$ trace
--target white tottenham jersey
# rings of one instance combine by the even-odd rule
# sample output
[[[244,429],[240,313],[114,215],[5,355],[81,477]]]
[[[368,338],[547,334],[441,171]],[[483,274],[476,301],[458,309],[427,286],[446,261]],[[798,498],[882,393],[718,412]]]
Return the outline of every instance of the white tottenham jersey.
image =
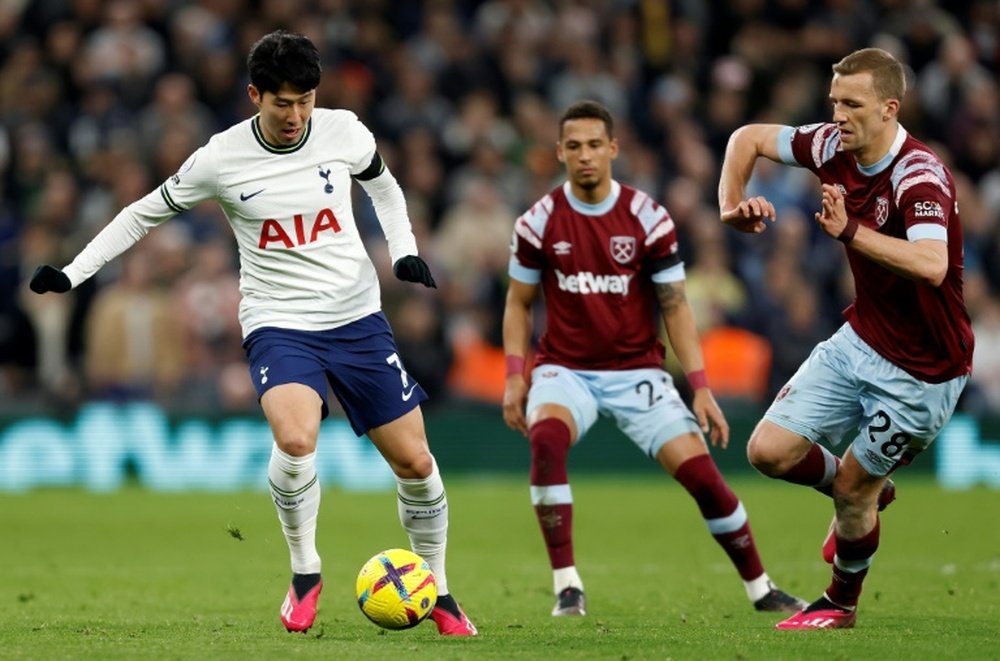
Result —
[[[118,233],[110,232],[104,241],[99,234],[66,270],[74,286],[97,271],[102,265],[141,238],[149,229],[205,200],[217,200],[234,231],[240,254],[241,323],[244,336],[263,326],[305,330],[322,330],[344,325],[381,309],[380,291],[375,269],[364,247],[355,222],[351,202],[351,175],[365,171],[375,154],[374,136],[351,111],[315,108],[298,144],[279,147],[265,142],[254,117],[213,136],[184,163],[177,173],[148,195],[125,208],[105,230],[118,223]],[[407,220],[399,243],[390,240],[390,253],[416,254],[416,244]]]

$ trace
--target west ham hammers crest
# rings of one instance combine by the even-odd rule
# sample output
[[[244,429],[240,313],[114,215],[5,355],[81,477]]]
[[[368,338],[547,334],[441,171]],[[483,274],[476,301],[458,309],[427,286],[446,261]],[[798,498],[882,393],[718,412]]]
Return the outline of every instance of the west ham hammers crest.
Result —
[[[612,236],[610,239],[610,249],[611,255],[615,261],[621,264],[627,264],[635,257],[636,245],[636,241],[635,237],[629,236]]]
[[[889,206],[889,202],[887,198],[879,195],[876,200],[876,221],[879,228],[885,223],[888,218]]]

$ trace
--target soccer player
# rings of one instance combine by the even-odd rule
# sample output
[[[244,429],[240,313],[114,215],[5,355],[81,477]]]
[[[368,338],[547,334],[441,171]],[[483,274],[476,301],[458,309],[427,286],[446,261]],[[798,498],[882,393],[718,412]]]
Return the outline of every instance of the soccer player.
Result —
[[[904,67],[884,50],[870,48],[853,52],[834,65],[829,96],[833,122],[796,127],[750,124],[731,135],[722,169],[718,195],[722,221],[741,231],[760,234],[775,217],[774,206],[763,197],[744,199],[745,187],[758,157],[811,169],[822,182],[822,199],[815,220],[825,234],[844,243],[856,290],[855,300],[845,311],[846,323],[829,339],[819,344],[775,399],[748,441],[749,461],[765,475],[814,488],[833,496],[835,512],[833,532],[824,545],[824,555],[833,565],[833,578],[823,595],[802,611],[776,625],[780,630],[853,627],[863,581],[879,544],[879,511],[895,493],[887,476],[895,469],[908,464],[929,445],[950,418],[970,374],[974,340],[963,298],[963,241],[953,177],[938,157],[910,134],[896,121],[905,89]],[[836,446],[846,439],[849,445],[839,459],[819,443]]]
[[[502,408],[506,424],[528,437],[531,452],[530,495],[553,569],[555,616],[585,615],[584,585],[575,564],[572,536],[573,499],[566,471],[569,448],[586,434],[599,414],[613,416],[621,430],[651,459],[656,461],[692,495],[711,533],[736,567],[754,608],[764,611],[796,611],[806,603],[775,588],[761,564],[744,507],[725,482],[710,455],[703,434],[708,433],[713,445],[727,446],[729,427],[706,382],[698,333],[684,291],[684,267],[678,256],[675,226],[667,210],[644,193],[613,180],[611,165],[618,152],[611,114],[599,103],[584,101],[569,107],[561,117],[557,154],[569,177],[516,220],[509,268],[510,282],[502,324],[508,372]],[[655,324],[657,303],[669,337],[693,391],[693,413],[684,404],[663,366],[664,352]],[[524,373],[532,328],[531,308],[540,290],[544,292],[547,322],[529,385]]]
[[[29,285],[34,292],[65,292],[77,286],[159,224],[207,199],[218,201],[237,239],[241,264],[241,322],[251,375],[275,441],[268,469],[270,489],[291,555],[292,581],[279,615],[287,630],[305,632],[313,625],[321,587],[321,560],[314,542],[321,492],[314,462],[320,421],[328,415],[327,390],[331,386],[357,435],[367,434],[396,475],[399,517],[414,551],[430,563],[441,594],[432,615],[441,634],[465,636],[478,633],[450,593],[445,570],[448,506],[441,478],[428,445],[419,404],[427,396],[405,369],[382,311],[376,271],[363,246],[351,207],[351,183],[356,180],[371,198],[386,237],[396,278],[436,287],[427,265],[419,256],[400,187],[379,156],[372,133],[349,111],[313,107],[322,69],[316,46],[305,37],[280,30],[263,36],[250,50],[248,95],[259,113],[212,137],[156,190],[123,209],[63,271],[46,264],[37,269]]]

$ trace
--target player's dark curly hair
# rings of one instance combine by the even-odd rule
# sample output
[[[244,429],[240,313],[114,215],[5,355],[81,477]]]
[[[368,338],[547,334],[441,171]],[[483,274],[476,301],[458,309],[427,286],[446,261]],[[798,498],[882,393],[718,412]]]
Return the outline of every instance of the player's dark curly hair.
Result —
[[[287,83],[303,93],[317,88],[320,82],[321,68],[319,51],[310,39],[305,36],[281,30],[264,35],[251,47],[247,60],[247,65],[251,82],[261,94],[267,92],[276,93],[283,83]]]
[[[597,119],[603,121],[609,138],[613,138],[613,119],[609,110],[601,104],[596,101],[588,100],[583,100],[572,105],[564,112],[559,121],[560,137],[561,138],[565,122],[576,119]]]

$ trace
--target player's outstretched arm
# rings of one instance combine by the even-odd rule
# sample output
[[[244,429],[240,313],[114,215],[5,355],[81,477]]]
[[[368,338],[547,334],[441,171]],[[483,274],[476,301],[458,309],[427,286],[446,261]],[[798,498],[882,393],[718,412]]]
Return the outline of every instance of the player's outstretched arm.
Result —
[[[419,256],[413,255],[407,255],[396,261],[393,266],[393,271],[396,277],[403,281],[422,283],[425,287],[436,288],[436,283],[427,264]]]
[[[38,266],[29,283],[29,289],[38,294],[49,292],[64,293],[88,279],[108,262],[116,257],[140,240],[155,226],[173,216],[177,212],[168,207],[158,189],[122,209],[84,248],[73,261],[62,269],[47,265]]]
[[[740,231],[751,233],[760,233],[766,230],[767,223],[775,220],[775,208],[765,197],[744,198],[746,186],[750,179],[757,158],[762,156],[780,163],[778,148],[778,135],[784,127],[780,125],[750,124],[742,127],[733,133],[728,142],[720,176],[718,192],[720,219],[726,224]]]
[[[29,287],[34,293],[41,294],[48,292],[64,293],[69,291],[73,287],[69,278],[62,270],[46,264],[37,267],[29,283]]]
[[[703,374],[704,360],[692,309],[686,299],[683,281],[664,283],[656,283],[655,288],[669,341],[686,375]],[[702,430],[708,437],[713,446],[727,447],[729,439],[729,425],[703,377],[700,383],[692,383],[693,395],[692,410]]]
[[[521,282],[512,278],[507,293],[502,325],[503,331],[503,342],[508,365],[503,401],[503,415],[505,423],[512,429],[520,432],[526,436],[528,432],[525,412],[528,390],[528,384],[525,375],[525,361],[528,355],[532,322],[531,307],[538,291],[538,286]]]

